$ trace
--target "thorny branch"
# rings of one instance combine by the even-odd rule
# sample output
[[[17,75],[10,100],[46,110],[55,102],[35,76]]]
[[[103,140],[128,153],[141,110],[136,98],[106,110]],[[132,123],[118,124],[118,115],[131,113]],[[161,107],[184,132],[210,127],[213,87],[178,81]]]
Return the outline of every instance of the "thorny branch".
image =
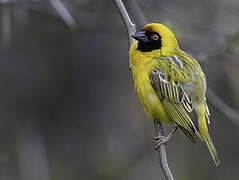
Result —
[[[113,0],[122,18],[128,33],[129,45],[132,45],[134,41],[131,37],[136,31],[135,25],[132,22],[121,0]],[[170,169],[167,162],[166,147],[164,144],[162,144],[159,149],[159,154],[158,152],[159,158],[159,162],[166,178],[168,180],[174,180]],[[155,125],[156,135],[159,136],[163,136],[163,128],[161,124],[162,123],[156,123],[156,121],[154,125]]]

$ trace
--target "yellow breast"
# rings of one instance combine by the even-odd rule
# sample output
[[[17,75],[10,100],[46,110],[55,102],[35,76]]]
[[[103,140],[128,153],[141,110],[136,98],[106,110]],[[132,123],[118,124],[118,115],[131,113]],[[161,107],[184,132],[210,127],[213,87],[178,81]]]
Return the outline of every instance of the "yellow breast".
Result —
[[[161,102],[151,85],[151,83],[149,77],[149,73],[155,66],[154,61],[152,61],[145,63],[141,63],[140,65],[132,67],[132,71],[134,80],[135,88],[140,100],[144,107],[144,109],[149,117],[153,120],[159,121],[167,123],[170,122],[168,115]]]

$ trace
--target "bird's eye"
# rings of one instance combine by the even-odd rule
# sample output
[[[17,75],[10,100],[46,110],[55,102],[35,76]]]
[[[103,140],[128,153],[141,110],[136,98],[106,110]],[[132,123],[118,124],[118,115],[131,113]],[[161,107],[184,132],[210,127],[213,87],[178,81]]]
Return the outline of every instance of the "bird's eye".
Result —
[[[151,39],[155,41],[159,40],[159,36],[157,34],[153,34],[151,37]]]

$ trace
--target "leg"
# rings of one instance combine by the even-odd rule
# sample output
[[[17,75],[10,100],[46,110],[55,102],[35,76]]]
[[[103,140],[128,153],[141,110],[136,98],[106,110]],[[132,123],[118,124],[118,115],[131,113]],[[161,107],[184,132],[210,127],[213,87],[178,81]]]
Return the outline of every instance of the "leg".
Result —
[[[176,128],[173,128],[171,132],[166,136],[157,136],[153,138],[156,140],[155,145],[155,150],[159,151],[158,150],[161,144],[163,144],[167,143],[173,134],[178,128],[178,126],[174,127]]]

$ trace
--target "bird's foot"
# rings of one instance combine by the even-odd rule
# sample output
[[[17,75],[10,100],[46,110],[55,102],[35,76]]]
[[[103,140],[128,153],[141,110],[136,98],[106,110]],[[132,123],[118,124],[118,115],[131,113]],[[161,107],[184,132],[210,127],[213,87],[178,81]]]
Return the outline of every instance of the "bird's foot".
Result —
[[[154,137],[155,142],[154,147],[156,151],[158,151],[160,146],[163,144],[165,144],[169,141],[170,137],[171,136],[158,136]]]
[[[158,151],[159,151],[159,147],[163,144],[166,144],[170,139],[173,134],[178,128],[178,126],[174,127],[176,128],[173,128],[171,132],[166,136],[158,136],[154,137],[155,141],[155,150]]]

